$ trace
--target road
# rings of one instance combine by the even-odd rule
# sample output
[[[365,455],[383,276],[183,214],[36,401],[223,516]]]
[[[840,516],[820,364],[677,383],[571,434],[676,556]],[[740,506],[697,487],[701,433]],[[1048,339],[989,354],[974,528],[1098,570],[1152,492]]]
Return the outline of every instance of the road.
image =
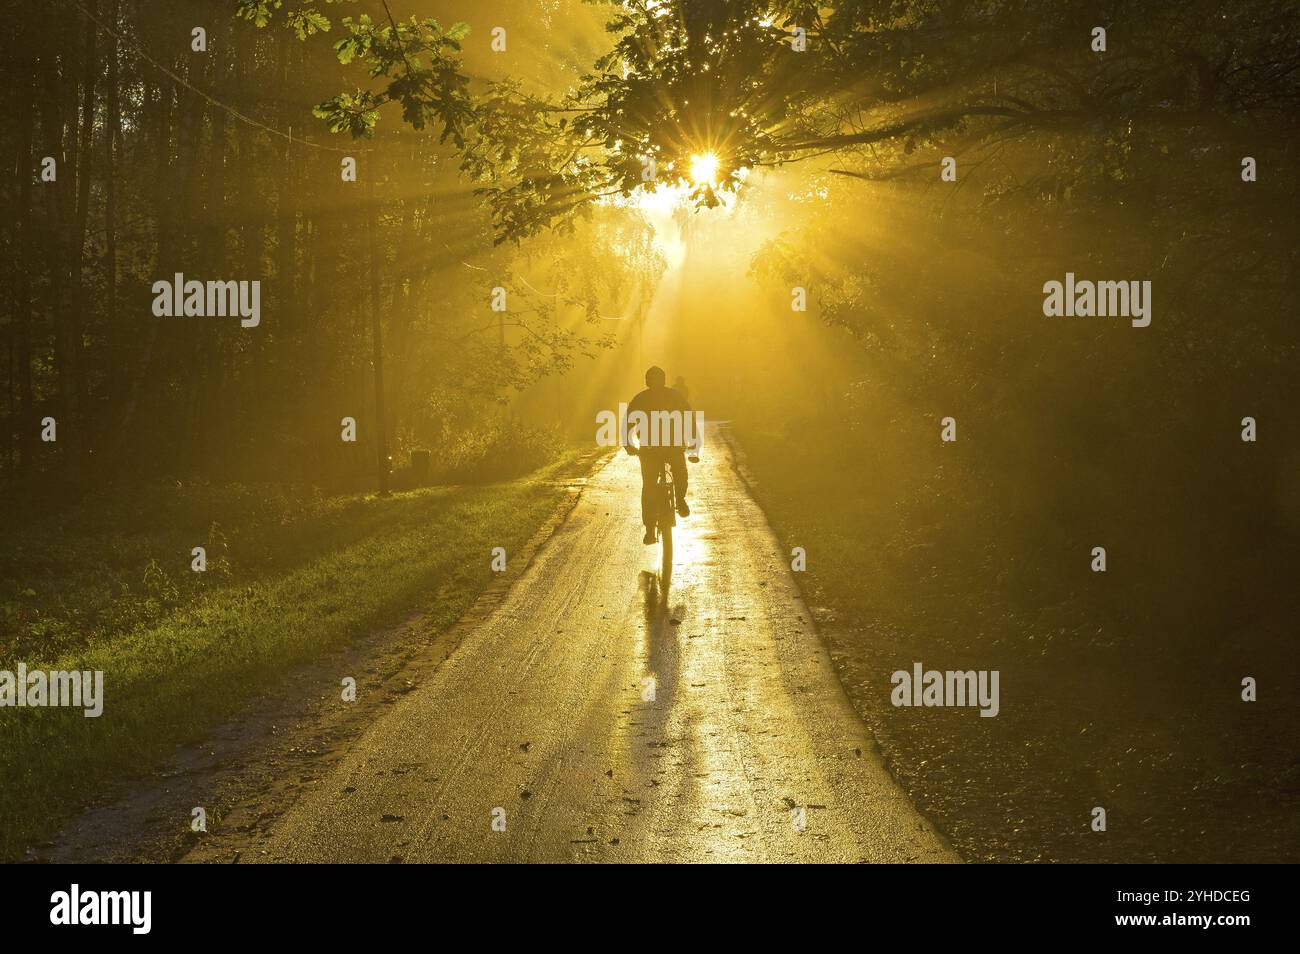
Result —
[[[891,779],[836,678],[790,575],[789,563],[736,471],[726,441],[707,440],[702,464],[692,468],[691,517],[679,523],[673,573],[666,589],[656,573],[659,551],[639,539],[637,462],[619,453],[592,476],[579,502],[490,616],[467,635],[450,658],[373,722],[338,763],[287,809],[244,860],[309,862],[560,861],[649,862],[862,862],[955,861],[956,857]]]

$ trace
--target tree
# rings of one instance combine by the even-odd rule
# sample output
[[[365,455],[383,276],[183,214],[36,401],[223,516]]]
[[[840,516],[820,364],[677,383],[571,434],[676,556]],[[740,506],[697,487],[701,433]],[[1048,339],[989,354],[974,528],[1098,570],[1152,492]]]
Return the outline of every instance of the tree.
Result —
[[[365,17],[343,20],[350,34],[335,45],[342,61],[363,61],[385,89],[341,94],[318,108],[334,129],[370,136],[382,105],[400,101],[405,119],[418,128],[435,116],[463,154],[464,169],[481,181],[500,240],[517,240],[570,219],[602,198],[673,184],[688,186],[700,206],[716,206],[719,191],[739,188],[744,170],[835,154],[848,162],[840,173],[863,178],[893,177],[918,168],[908,157],[941,136],[949,154],[1039,135],[1085,134],[1091,142],[1111,131],[1159,127],[1229,135],[1236,123],[1300,106],[1300,38],[1294,5],[1278,0],[1224,6],[1211,0],[1176,5],[1143,0],[1104,7],[1082,2],[1045,4],[1012,0],[976,4],[950,0],[672,0],[631,0],[613,6],[607,30],[618,39],[571,93],[556,97],[528,94],[515,81],[492,84],[471,98],[456,60],[464,25],[444,31],[432,20],[377,25]],[[691,158],[704,152],[718,157],[717,181],[694,181]],[[1110,31],[1106,52],[1093,50],[1093,29]],[[270,0],[247,0],[244,11],[265,16]]]

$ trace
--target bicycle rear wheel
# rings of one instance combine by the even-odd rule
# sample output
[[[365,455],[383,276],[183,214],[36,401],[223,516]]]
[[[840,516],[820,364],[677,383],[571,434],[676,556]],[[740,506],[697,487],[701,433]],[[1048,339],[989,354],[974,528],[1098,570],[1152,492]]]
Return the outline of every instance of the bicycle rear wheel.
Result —
[[[664,521],[659,528],[662,548],[662,575],[666,579],[671,572],[673,549],[672,524]]]
[[[660,510],[657,521],[662,548],[662,559],[661,576],[665,583],[670,578],[673,552],[672,530],[675,523],[675,488],[670,467],[667,463],[663,463],[658,479],[660,494],[659,500]]]

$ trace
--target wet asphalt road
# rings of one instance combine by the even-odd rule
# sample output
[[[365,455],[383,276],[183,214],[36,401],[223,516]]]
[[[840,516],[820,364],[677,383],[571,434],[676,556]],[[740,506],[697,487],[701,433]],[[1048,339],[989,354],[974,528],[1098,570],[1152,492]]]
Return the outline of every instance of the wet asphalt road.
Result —
[[[888,775],[840,686],[792,581],[788,561],[736,472],[725,441],[708,440],[702,464],[692,467],[691,517],[679,523],[673,572],[666,588],[657,574],[659,551],[640,542],[637,462],[620,452],[593,475],[577,505],[492,615],[469,634],[444,664],[368,727],[345,757],[276,821],[254,857],[262,861],[405,862],[459,861],[884,862],[957,860]]]

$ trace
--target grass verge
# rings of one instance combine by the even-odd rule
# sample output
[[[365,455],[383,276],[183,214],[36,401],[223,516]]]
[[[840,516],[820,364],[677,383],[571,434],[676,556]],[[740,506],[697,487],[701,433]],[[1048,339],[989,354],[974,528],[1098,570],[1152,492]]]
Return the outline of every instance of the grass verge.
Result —
[[[48,519],[31,513],[0,542],[0,668],[103,670],[105,706],[100,718],[86,718],[80,709],[0,708],[0,857],[11,861],[48,834],[99,787],[125,773],[148,766],[178,744],[193,740],[251,696],[271,691],[292,666],[419,609],[428,611],[435,631],[453,623],[491,581],[491,548],[519,549],[565,496],[556,474],[574,461],[571,455],[526,477],[500,484],[426,488],[389,497],[324,497],[311,490],[265,486],[170,485],[150,488],[128,498],[104,496]],[[194,546],[207,548],[207,571],[190,570]]]

